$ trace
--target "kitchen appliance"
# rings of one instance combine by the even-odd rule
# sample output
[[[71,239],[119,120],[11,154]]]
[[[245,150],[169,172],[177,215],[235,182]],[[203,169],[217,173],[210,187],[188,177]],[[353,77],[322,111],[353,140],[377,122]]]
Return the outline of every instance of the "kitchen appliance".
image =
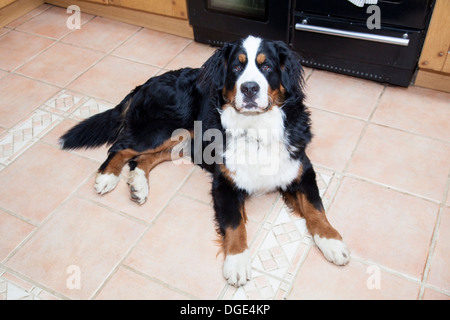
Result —
[[[434,3],[434,0],[378,0],[376,7],[379,16],[374,16],[371,11],[367,12],[368,5],[360,8],[345,0],[188,0],[188,11],[190,23],[193,27],[195,40],[214,45],[221,45],[225,42],[252,35],[274,40],[283,40],[301,55],[302,65],[349,75],[402,86],[408,86],[416,69]],[[378,18],[379,29],[373,27],[371,23]]]
[[[423,44],[434,0],[379,0],[374,11],[366,9],[370,6],[360,8],[345,0],[295,0],[292,25],[293,31],[290,40],[293,49],[300,53],[303,65],[402,86],[408,86],[414,74]],[[369,29],[373,24],[373,16],[378,11],[379,25],[380,29]]]
[[[291,1],[257,0],[188,0],[188,14],[190,23],[193,27],[195,41],[221,46],[225,42],[233,41],[248,35],[252,35],[274,40],[281,40],[289,44],[291,5]]]

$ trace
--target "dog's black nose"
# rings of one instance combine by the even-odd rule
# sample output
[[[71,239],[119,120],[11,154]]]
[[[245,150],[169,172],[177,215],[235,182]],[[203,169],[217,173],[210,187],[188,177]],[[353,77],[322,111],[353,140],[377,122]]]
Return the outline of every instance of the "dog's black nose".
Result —
[[[258,93],[260,89],[259,85],[255,82],[246,82],[242,84],[240,88],[241,92],[248,98],[252,98]]]

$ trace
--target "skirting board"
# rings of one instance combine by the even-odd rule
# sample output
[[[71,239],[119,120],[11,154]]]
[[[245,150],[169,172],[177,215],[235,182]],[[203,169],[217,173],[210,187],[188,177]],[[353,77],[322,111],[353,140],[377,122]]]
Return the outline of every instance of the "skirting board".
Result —
[[[446,92],[450,92],[450,74],[447,74],[436,72],[420,69],[417,75],[414,85],[416,86],[428,88],[442,91]]]
[[[26,14],[34,9],[44,3],[44,0],[18,0],[0,9],[0,29],[12,21]]]
[[[189,24],[188,20],[174,18],[126,8],[100,4],[98,3],[86,2],[78,0],[45,0],[47,3],[66,8],[71,5],[76,5],[80,7],[81,12],[85,12],[91,14],[96,15],[123,22],[148,28],[154,30],[160,31],[176,35],[190,39],[194,38],[192,27]]]

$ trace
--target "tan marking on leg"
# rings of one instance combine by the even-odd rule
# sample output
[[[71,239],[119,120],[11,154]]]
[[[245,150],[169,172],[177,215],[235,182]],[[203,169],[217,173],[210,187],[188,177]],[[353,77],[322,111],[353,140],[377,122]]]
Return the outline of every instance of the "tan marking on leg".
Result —
[[[118,151],[109,162],[105,169],[102,172],[102,174],[113,174],[117,176],[119,176],[121,172],[124,165],[135,156],[139,155],[139,153],[133,150],[129,149],[123,149],[125,150]]]
[[[317,235],[323,238],[334,239],[342,240],[342,237],[337,230],[333,228],[327,219],[325,212],[314,207],[308,200],[305,194],[299,193],[294,195],[286,193],[283,193],[283,197],[288,207],[294,211],[297,214],[305,218],[307,227],[312,236]]]

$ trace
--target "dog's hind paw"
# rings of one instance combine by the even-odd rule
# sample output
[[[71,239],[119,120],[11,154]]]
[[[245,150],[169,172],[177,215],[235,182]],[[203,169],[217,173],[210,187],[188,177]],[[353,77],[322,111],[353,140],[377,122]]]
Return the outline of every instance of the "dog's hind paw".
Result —
[[[121,179],[117,176],[113,174],[103,174],[99,172],[96,177],[95,182],[94,189],[95,187],[96,192],[102,195],[114,189],[120,180]]]
[[[144,204],[147,199],[149,190],[147,179],[145,173],[142,169],[136,168],[134,170],[130,171],[130,175],[127,183],[128,183],[130,190],[130,199],[136,202],[141,205]]]

